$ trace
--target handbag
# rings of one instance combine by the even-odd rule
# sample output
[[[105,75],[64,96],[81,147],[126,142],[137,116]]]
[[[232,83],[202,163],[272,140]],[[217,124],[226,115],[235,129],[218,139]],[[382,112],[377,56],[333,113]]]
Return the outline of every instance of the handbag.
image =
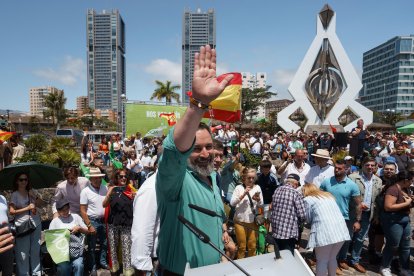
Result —
[[[85,235],[80,233],[78,234],[72,234],[70,235],[69,246],[69,254],[71,259],[75,259],[80,257],[83,256],[84,249],[84,245]]]
[[[31,215],[31,211],[29,211],[29,216],[28,220],[25,221],[20,224],[15,223],[16,232],[16,236],[19,237],[27,235],[31,233],[36,229],[36,225]]]
[[[263,225],[265,222],[265,220],[264,215],[258,214],[257,213],[254,207],[252,199],[249,193],[247,193],[247,194],[250,204],[251,209],[254,216],[254,222],[259,226]]]

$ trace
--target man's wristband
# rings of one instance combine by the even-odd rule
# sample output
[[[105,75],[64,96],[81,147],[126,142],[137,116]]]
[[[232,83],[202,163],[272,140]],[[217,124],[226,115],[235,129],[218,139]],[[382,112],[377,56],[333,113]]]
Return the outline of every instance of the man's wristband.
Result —
[[[88,229],[93,225],[90,223],[86,225]]]
[[[212,108],[212,106],[208,104],[203,103],[200,101],[192,97],[189,97],[189,100],[191,104],[199,108],[207,111],[208,110]]]

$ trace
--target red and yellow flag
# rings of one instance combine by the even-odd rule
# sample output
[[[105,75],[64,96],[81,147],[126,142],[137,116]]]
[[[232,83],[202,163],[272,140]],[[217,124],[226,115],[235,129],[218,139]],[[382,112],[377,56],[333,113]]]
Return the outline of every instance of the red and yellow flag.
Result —
[[[211,102],[212,109],[204,114],[204,118],[210,118],[226,122],[231,123],[237,122],[241,120],[241,101],[242,79],[241,73],[227,73],[217,77],[217,81],[221,82],[227,75],[232,74],[233,78],[228,85],[220,95],[215,100]],[[187,93],[191,97],[191,91]]]
[[[169,127],[170,126],[171,126],[175,125],[177,120],[176,121],[176,116],[174,112],[170,113],[161,113],[159,116],[159,117],[167,119]]]
[[[12,137],[15,133],[16,132],[10,132],[0,131],[0,142],[3,142],[7,140]]]

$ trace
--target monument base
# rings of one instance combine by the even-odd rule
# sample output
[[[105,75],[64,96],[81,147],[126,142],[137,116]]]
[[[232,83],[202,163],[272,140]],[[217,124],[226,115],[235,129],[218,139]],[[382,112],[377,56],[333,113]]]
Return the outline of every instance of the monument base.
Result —
[[[308,125],[307,127],[306,125],[305,132],[308,134],[312,134],[315,130],[318,134],[323,133],[328,133],[333,134],[332,130],[330,125]],[[336,128],[337,132],[345,132],[343,126],[339,125],[333,125],[334,128]]]

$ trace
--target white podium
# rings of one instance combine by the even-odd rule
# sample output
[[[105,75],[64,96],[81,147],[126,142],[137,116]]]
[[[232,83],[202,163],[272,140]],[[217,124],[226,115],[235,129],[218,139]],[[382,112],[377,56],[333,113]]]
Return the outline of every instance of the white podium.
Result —
[[[280,251],[281,259],[275,259],[275,254],[271,253],[250,257],[234,261],[238,264],[252,276],[260,276],[267,275],[265,276],[278,275],[288,275],[297,276],[314,275],[312,271],[308,266],[298,251],[296,249],[294,257],[289,250]],[[229,262],[228,262],[191,269],[187,263],[184,275],[189,276],[241,276],[245,274],[232,264]]]

